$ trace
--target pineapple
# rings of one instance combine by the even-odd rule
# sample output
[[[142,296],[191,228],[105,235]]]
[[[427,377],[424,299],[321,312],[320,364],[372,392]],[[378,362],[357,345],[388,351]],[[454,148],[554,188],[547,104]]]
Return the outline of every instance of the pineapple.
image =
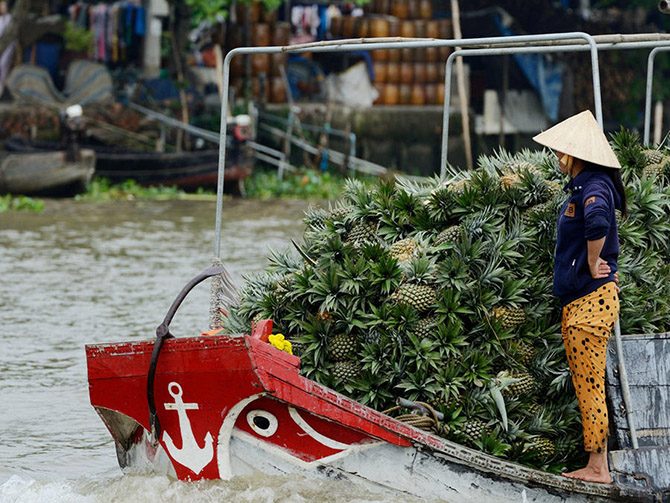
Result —
[[[329,212],[327,217],[334,222],[343,223],[346,217],[350,215],[352,211],[351,207],[347,206],[342,206],[342,205],[334,208]]]
[[[525,161],[513,161],[503,165],[502,171],[505,175],[514,174],[518,174],[525,171],[531,173],[535,175],[540,175],[539,169],[533,164],[529,162]]]
[[[428,285],[423,285],[410,283],[406,283],[401,285],[395,293],[391,295],[391,299],[395,300],[399,303],[409,305],[419,313],[427,311],[437,300],[437,295],[435,289]]]
[[[505,387],[501,393],[511,399],[519,399],[524,397],[533,396],[538,391],[539,387],[537,381],[533,376],[526,372],[522,372],[524,373],[512,374],[509,376],[519,380]]]
[[[664,158],[664,156],[662,152],[658,150],[654,149],[645,149],[643,152],[647,165],[661,164]]]
[[[351,334],[338,334],[331,338],[328,344],[328,354],[331,360],[336,361],[344,361],[353,356],[357,350],[357,338]]]
[[[395,242],[391,247],[390,252],[391,256],[401,262],[410,260],[417,252],[418,246],[416,240],[409,238],[408,238]]]
[[[553,204],[550,202],[546,202],[531,207],[526,210],[522,213],[522,223],[526,226],[530,226],[534,219],[540,218],[544,216],[553,209]]]
[[[437,326],[439,319],[436,315],[420,319],[416,324],[413,332],[416,337],[420,339],[433,335],[437,330]]]
[[[504,329],[512,329],[517,327],[525,322],[526,316],[524,310],[520,308],[513,308],[501,306],[495,306],[491,314],[493,318],[497,319],[501,324]]]
[[[447,190],[452,193],[458,195],[463,194],[470,185],[470,181],[467,179],[462,179],[451,183],[447,186]]]
[[[437,247],[447,243],[457,243],[460,239],[462,230],[462,226],[458,225],[453,225],[444,230],[438,234],[435,238],[433,242],[433,246]]]
[[[355,362],[351,361],[338,361],[333,364],[332,370],[332,375],[334,379],[338,382],[345,383],[353,380],[359,376],[360,372],[360,368]]]
[[[659,179],[664,175],[665,171],[665,165],[658,163],[654,163],[652,164],[647,164],[642,171],[642,178],[649,178],[655,180]]]
[[[461,432],[471,444],[474,444],[482,439],[483,436],[489,433],[485,423],[477,419],[469,419],[471,420],[466,420],[461,429]]]
[[[356,247],[369,243],[373,243],[378,240],[377,235],[378,225],[368,221],[363,221],[355,225],[348,234],[346,241]]]
[[[521,177],[515,173],[503,175],[500,179],[500,185],[503,190],[508,190],[512,188],[519,187],[521,184]]]
[[[550,199],[554,199],[563,194],[563,188],[561,184],[557,182],[553,181],[546,181],[546,189]]]
[[[536,355],[536,351],[532,344],[526,341],[521,340],[513,342],[510,346],[510,353],[514,355],[516,360],[524,366],[527,367],[532,363]]]
[[[544,459],[551,458],[556,452],[556,447],[555,443],[548,439],[543,437],[533,437],[526,445],[526,450],[532,453],[539,458]]]

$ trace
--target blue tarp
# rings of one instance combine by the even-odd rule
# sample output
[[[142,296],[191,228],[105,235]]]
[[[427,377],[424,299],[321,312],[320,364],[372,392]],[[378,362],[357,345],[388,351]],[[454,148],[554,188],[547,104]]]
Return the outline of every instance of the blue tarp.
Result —
[[[552,121],[557,121],[563,82],[562,76],[563,70],[563,64],[550,61],[546,55],[538,54],[514,54],[514,59],[520,68],[540,97],[546,116]],[[500,17],[496,15],[495,22],[503,36],[511,36],[516,34],[510,29],[504,25]]]

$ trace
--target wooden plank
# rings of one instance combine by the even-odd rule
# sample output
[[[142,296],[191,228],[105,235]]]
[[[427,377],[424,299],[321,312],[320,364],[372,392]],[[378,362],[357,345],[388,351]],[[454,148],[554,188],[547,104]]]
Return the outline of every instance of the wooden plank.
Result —
[[[670,385],[670,334],[660,334],[656,336],[624,336],[622,342],[629,385],[639,384],[650,385]],[[610,343],[608,354],[610,365],[608,369],[616,379],[612,382],[618,382],[618,375],[616,349],[615,345]]]
[[[670,448],[666,447],[652,448],[629,449],[610,452],[609,458],[610,462],[610,468],[616,481],[620,483],[629,483],[633,481],[638,481],[644,483],[643,487],[652,488],[659,490],[667,490],[670,486],[670,472],[667,468],[670,457]]]

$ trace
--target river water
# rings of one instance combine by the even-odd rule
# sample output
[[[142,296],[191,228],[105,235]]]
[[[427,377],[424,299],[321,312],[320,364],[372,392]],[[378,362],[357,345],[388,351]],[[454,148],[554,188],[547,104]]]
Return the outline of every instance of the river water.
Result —
[[[0,214],[0,502],[78,502],[233,501],[256,502],[353,501],[409,501],[406,496],[372,493],[338,482],[256,475],[225,482],[183,483],[154,475],[122,473],[117,464],[113,441],[88,401],[84,344],[149,339],[183,285],[211,262],[214,234],[214,206],[213,202],[173,201],[151,202],[129,201],[91,204],[68,201],[49,201],[44,213],[17,212]],[[224,203],[223,254],[226,265],[239,285],[242,275],[263,269],[269,249],[283,248],[302,233],[303,202],[234,200]],[[208,285],[200,286],[185,300],[172,325],[174,335],[195,335],[208,327]]]

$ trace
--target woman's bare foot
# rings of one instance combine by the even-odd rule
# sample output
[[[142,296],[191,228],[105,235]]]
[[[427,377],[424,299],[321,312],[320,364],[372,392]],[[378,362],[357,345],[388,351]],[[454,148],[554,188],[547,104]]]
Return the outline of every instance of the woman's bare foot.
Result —
[[[587,465],[586,467],[572,472],[564,473],[562,475],[569,478],[579,479],[590,482],[609,484],[612,483],[612,479],[608,470],[599,470]]]
[[[609,484],[613,482],[608,468],[607,455],[606,451],[604,452],[596,453],[592,452],[590,453],[588,462],[586,467],[572,472],[564,473],[563,476],[586,481],[591,482]]]

